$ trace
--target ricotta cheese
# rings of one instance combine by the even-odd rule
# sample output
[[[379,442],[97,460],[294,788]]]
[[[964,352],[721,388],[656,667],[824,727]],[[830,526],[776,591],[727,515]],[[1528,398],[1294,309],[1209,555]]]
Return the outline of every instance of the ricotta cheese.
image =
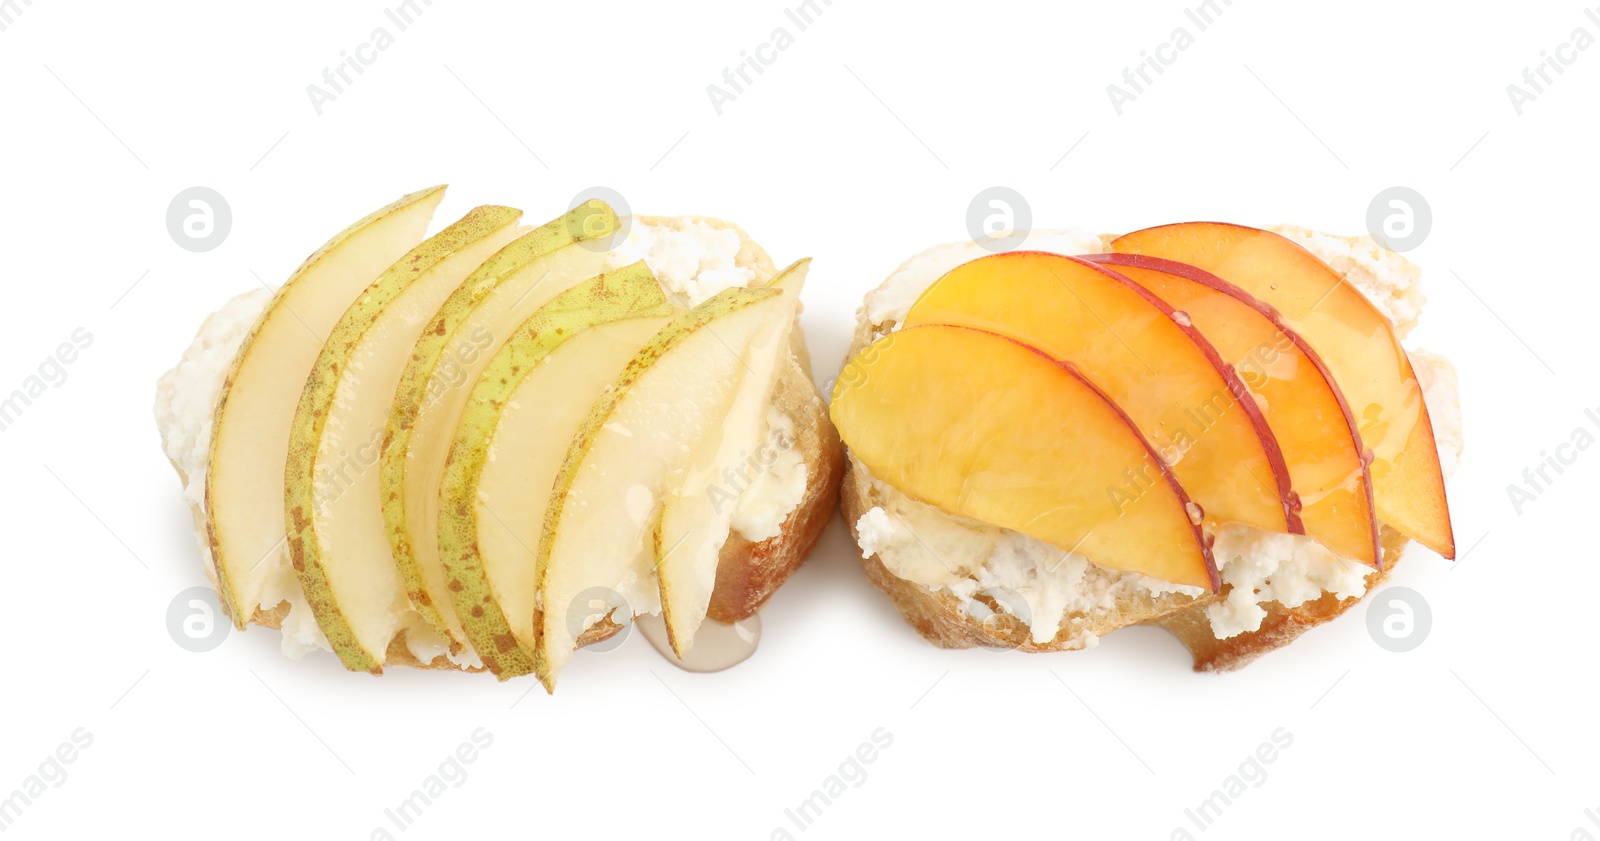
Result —
[[[236,296],[205,320],[177,365],[158,380],[155,416],[161,433],[164,452],[183,477],[182,499],[192,505],[203,506],[206,468],[208,460],[214,408],[226,375],[239,348],[270,300],[273,293],[262,287]],[[208,559],[207,572],[214,577],[215,573],[209,561],[209,543],[201,534],[202,550]]]
[[[205,571],[214,586],[218,583],[205,530],[205,481],[216,402],[234,356],[272,298],[270,290],[256,289],[239,295],[206,319],[178,364],[159,379],[154,411],[166,455],[183,477],[182,497],[195,514],[196,536]],[[611,252],[606,263],[615,269],[644,259],[676,304],[692,306],[729,287],[747,286],[758,279],[757,273],[736,263],[743,243],[738,231],[715,228],[697,220],[683,220],[674,226],[633,224],[626,239]],[[791,421],[774,409],[768,409],[767,423],[787,444],[776,453],[770,465],[739,495],[733,529],[753,542],[775,536],[790,513],[803,501],[807,476],[803,456],[795,447]],[[313,650],[332,650],[314,617],[291,565],[285,562],[264,588],[261,606],[269,610],[283,603],[288,607],[281,623],[281,650],[294,660]],[[482,665],[470,648],[451,656],[447,642],[413,613],[405,629],[406,647],[424,664],[442,655],[463,669]],[[654,581],[634,581],[619,587],[638,613],[660,609]]]
[[[1029,623],[1032,642],[1042,645],[1053,641],[1069,618],[1074,626],[1083,626],[1110,615],[1121,598],[1176,593],[1198,598],[1205,590],[1166,582],[1140,574],[1106,569],[1081,556],[1016,532],[954,515],[913,499],[874,478],[874,495],[887,503],[864,512],[855,525],[863,558],[876,554],[888,570],[900,578],[956,596],[968,612],[986,608],[973,597],[983,594]],[[866,467],[852,456],[852,470],[868,476]],[[1087,644],[1081,627],[1074,627],[1072,639]]]
[[[1267,614],[1263,605],[1271,601],[1293,608],[1319,598],[1327,590],[1342,599],[1364,595],[1369,567],[1337,556],[1308,536],[1266,532],[1238,524],[1228,524],[1220,529],[1212,550],[1223,582],[1232,588],[1225,599],[1207,606],[1206,613],[1214,635],[1220,640],[1259,629]]]
[[[1458,377],[1454,365],[1444,357],[1423,349],[1412,349],[1407,351],[1424,395],[1424,403],[1428,406],[1434,434],[1440,457],[1442,474],[1447,479],[1451,478],[1460,467],[1460,456],[1464,449],[1463,422],[1460,406]]]
[[[755,476],[736,502],[731,524],[732,531],[752,542],[760,542],[780,535],[784,520],[803,502],[807,485],[807,475],[804,457],[798,448],[792,420],[773,406],[769,406],[766,415],[764,445],[754,456]]]
[[[755,270],[738,265],[737,258],[743,244],[739,231],[714,227],[702,221],[684,218],[674,227],[634,223],[629,228],[627,237],[612,252],[615,267],[622,267],[642,259],[648,264],[674,303],[691,308],[727,288],[748,286],[757,279]]]
[[[1196,598],[1206,591],[1098,566],[1085,558],[1012,531],[972,521],[919,502],[876,478],[856,459],[852,466],[870,485],[872,497],[886,502],[865,512],[855,524],[862,557],[876,556],[892,574],[927,588],[953,595],[970,616],[990,610],[976,595],[983,594],[1029,624],[1033,643],[1046,645],[1064,632],[1068,647],[1091,647],[1099,638],[1087,627],[1112,613],[1120,599],[1178,595]],[[1294,608],[1331,591],[1342,598],[1364,595],[1368,566],[1336,556],[1311,538],[1228,524],[1219,530],[1213,550],[1222,580],[1231,587],[1228,597],[1206,607],[1212,632],[1221,639],[1260,629],[1270,601]],[[1366,237],[1336,237],[1284,225],[1277,229],[1347,276],[1394,323],[1400,336],[1414,328],[1424,297],[1416,287],[1420,271],[1401,256],[1381,248]],[[951,268],[990,253],[971,242],[936,246],[903,263],[880,288],[867,295],[864,312],[874,330],[900,323],[919,294]],[[1461,419],[1455,371],[1447,360],[1426,351],[1409,351],[1433,424],[1446,478],[1458,467],[1462,448]],[[1102,238],[1078,229],[1032,233],[1025,247],[1070,255],[1102,253]]]

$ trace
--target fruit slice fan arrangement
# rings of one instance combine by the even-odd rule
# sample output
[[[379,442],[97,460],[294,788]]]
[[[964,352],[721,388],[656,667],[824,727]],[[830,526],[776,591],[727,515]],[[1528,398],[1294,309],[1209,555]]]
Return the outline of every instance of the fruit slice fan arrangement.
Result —
[[[1378,568],[1380,522],[1450,559],[1455,553],[1440,466],[1422,389],[1391,324],[1358,290],[1304,249],[1275,233],[1216,223],[1185,223],[1146,229],[1113,240],[1109,253],[1078,258],[1030,251],[996,254],[962,264],[925,289],[900,323],[849,361],[834,390],[831,412],[845,442],[872,474],[908,495],[949,512],[1018,531],[1110,567],[1216,592],[1220,585],[1210,542],[1223,523],[1310,536],[1339,556]]]
[[[221,596],[238,626],[259,617],[257,609],[289,563],[317,623],[346,668],[377,673],[396,653],[401,635],[431,635],[461,663],[472,653],[501,679],[534,672],[550,688],[575,648],[613,631],[625,618],[592,613],[584,593],[633,580],[649,587],[641,611],[663,605],[674,650],[686,654],[706,613],[729,520],[699,516],[694,483],[721,472],[762,436],[776,373],[785,361],[807,263],[803,260],[757,288],[729,287],[692,307],[673,305],[644,261],[622,266],[607,248],[621,221],[605,203],[591,201],[544,225],[519,228],[520,210],[481,206],[430,238],[423,237],[444,188],[410,194],[348,227],[310,257],[272,299],[235,356],[216,408],[206,486],[206,525]],[[339,472],[344,453],[381,451],[371,469]],[[621,505],[642,493],[650,498],[644,506]]]

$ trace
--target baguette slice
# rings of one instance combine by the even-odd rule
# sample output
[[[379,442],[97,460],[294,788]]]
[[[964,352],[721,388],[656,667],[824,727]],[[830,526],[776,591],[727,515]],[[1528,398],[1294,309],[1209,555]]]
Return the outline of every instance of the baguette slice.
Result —
[[[933,589],[894,574],[876,552],[862,552],[862,565],[868,579],[891,599],[909,625],[929,642],[944,648],[988,647],[1031,652],[1074,650],[1092,646],[1101,635],[1133,624],[1156,625],[1171,632],[1190,650],[1196,671],[1227,671],[1242,667],[1267,652],[1286,645],[1306,631],[1340,616],[1358,603],[1361,597],[1341,598],[1332,591],[1292,608],[1272,600],[1260,604],[1266,615],[1258,629],[1219,639],[1213,632],[1206,608],[1227,598],[1232,587],[1226,584],[1218,594],[1191,595],[1179,592],[1141,592],[1136,588],[1103,585],[1117,579],[1099,575],[1107,607],[1090,611],[1068,611],[1053,639],[1036,641],[1028,624],[985,590],[966,602],[946,588]],[[1336,238],[1301,229],[1275,229],[1309,248],[1318,240],[1341,243],[1353,255],[1348,261],[1328,261],[1372,297],[1384,292],[1393,297],[1380,302],[1403,336],[1413,327],[1422,296],[1415,288],[1418,270],[1396,254],[1363,249],[1364,239]],[[841,491],[841,512],[857,546],[861,546],[860,519],[874,508],[890,508],[905,497],[876,478],[847,451],[846,473]],[[845,361],[897,326],[886,307],[873,300],[907,299],[906,289],[890,290],[896,275],[891,275],[858,312],[858,323]],[[1385,525],[1380,530],[1382,570],[1369,569],[1365,577],[1366,594],[1383,585],[1410,541]],[[1101,250],[1096,245],[1109,240],[1074,231],[1057,234],[1036,232],[1040,239],[1072,244],[1060,253]],[[949,268],[956,259],[942,260],[931,250],[910,259],[895,272]],[[1393,290],[1379,290],[1371,278],[1379,263],[1402,279]],[[974,245],[962,257],[961,262],[988,254]],[[1459,441],[1453,437],[1441,449],[1459,448]],[[1453,466],[1455,453],[1445,452],[1445,461]],[[1453,400],[1452,386],[1440,390]]]
[[[709,608],[708,618],[731,623],[753,616],[804,561],[835,511],[843,464],[842,446],[812,379],[810,361],[799,325],[791,333],[791,352],[781,367],[772,397],[774,407],[792,422],[796,439],[795,450],[802,455],[806,470],[806,487],[800,504],[787,515],[777,535],[756,543],[732,533],[720,552],[717,577]],[[221,382],[207,375],[219,358],[230,359],[244,337],[240,330],[202,329],[180,363],[159,380],[155,413],[165,452],[178,474],[195,523],[197,544],[208,576],[214,576],[208,539],[204,529],[204,456],[209,419],[195,417],[203,410],[213,410]],[[739,234],[741,246],[735,258],[735,265],[752,271],[761,283],[778,273],[769,255],[737,225],[708,217],[675,217],[636,217],[635,222],[663,228],[682,229],[698,223]],[[448,670],[483,671],[482,666],[455,664],[441,652],[424,651],[419,655],[402,630],[390,643],[385,664]],[[274,605],[258,607],[248,619],[249,623],[279,629],[290,617],[292,600],[288,597]],[[585,631],[577,641],[580,648],[608,639],[623,628],[606,617]],[[303,603],[294,613],[296,621],[313,621]],[[230,307],[249,307],[248,294],[230,303]],[[291,647],[286,639],[285,653],[298,657],[305,649]]]

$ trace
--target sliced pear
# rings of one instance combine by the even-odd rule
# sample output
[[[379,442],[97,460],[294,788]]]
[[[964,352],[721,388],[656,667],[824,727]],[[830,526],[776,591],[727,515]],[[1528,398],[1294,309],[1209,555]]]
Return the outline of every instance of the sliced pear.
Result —
[[[550,691],[574,651],[576,640],[591,622],[572,608],[590,590],[611,590],[625,597],[633,614],[657,613],[659,594],[653,571],[652,535],[668,478],[686,465],[701,440],[725,411],[746,362],[745,351],[772,322],[773,313],[791,305],[779,289],[735,287],[720,292],[672,321],[639,352],[589,413],[572,442],[573,449],[556,480],[546,512],[536,571],[542,616],[536,625],[535,672]]]
[[[1364,446],[1372,452],[1370,468],[1377,517],[1382,521],[1447,558],[1454,558],[1455,548],[1437,447],[1420,386],[1392,325],[1360,291],[1305,249],[1276,233],[1222,223],[1185,223],[1142,230],[1114,240],[1111,250],[1163,258],[1194,266],[1237,286],[1275,309],[1291,329],[1304,338],[1323,360],[1358,421]]]
[[[446,464],[439,524],[439,549],[456,615],[483,664],[502,679],[531,672],[536,604],[535,550],[555,477],[569,456],[570,442],[590,408],[630,360],[669,319],[673,311],[649,266],[640,262],[579,284],[557,296],[522,323],[489,363],[469,397]]]
[[[1371,482],[1354,419],[1321,359],[1299,335],[1281,323],[1275,311],[1237,287],[1192,266],[1142,255],[1108,254],[1084,258],[1110,266],[1184,313],[1240,374],[1240,378],[1250,390],[1282,448],[1306,532],[1336,554],[1376,567],[1381,562],[1377,523],[1373,513]]]
[[[961,326],[929,325],[899,329],[862,350],[844,369],[835,387],[830,413],[845,443],[875,476],[916,499],[960,515],[1021,532],[1109,567],[1215,592],[1219,586],[1216,568],[1188,495],[1130,418],[1071,366],[1006,336]]]
[[[653,547],[666,636],[675,654],[682,660],[691,649],[696,632],[705,619],[715,583],[721,549],[729,537],[736,499],[725,486],[726,477],[746,470],[764,446],[773,446],[765,418],[783,362],[787,359],[801,291],[809,265],[808,259],[791,266],[769,284],[782,291],[789,305],[773,309],[770,324],[759,329],[745,356],[747,365],[734,373],[738,380],[726,410],[711,424],[688,465],[668,482],[658,524],[653,533]]]
[[[907,313],[904,325],[949,324],[978,328],[1005,335],[1071,364],[1132,418],[1142,434],[1162,453],[1180,483],[1212,522],[1239,522],[1267,531],[1298,533],[1304,531],[1291,495],[1290,478],[1278,442],[1258,408],[1233,370],[1195,326],[1176,317],[1169,305],[1139,285],[1097,264],[1043,252],[1015,252],[988,256],[957,266],[923,292]]]
[[[422,243],[381,274],[342,316],[320,352],[305,383],[291,427],[284,487],[285,518],[292,558],[308,602],[333,650],[350,670],[380,672],[389,646],[411,608],[388,544],[380,502],[378,456],[395,389],[409,353],[428,318],[448,294],[483,261],[516,236],[520,210],[486,205],[473,210],[459,221]]]
[[[439,501],[444,467],[461,413],[480,374],[517,326],[560,292],[609,268],[609,254],[573,244],[609,237],[620,225],[611,208],[596,199],[528,232],[496,253],[453,291],[425,326],[397,387],[380,458],[383,510],[390,546],[414,606],[434,630],[458,644],[468,643],[445,583],[445,570],[438,552]]]
[[[290,430],[301,392],[326,337],[349,306],[376,277],[421,240],[445,189],[442,185],[410,194],[347,227],[311,255],[277,292],[237,352],[220,393],[212,427],[206,486],[206,524],[221,597],[236,626],[242,629],[259,607],[266,582],[284,569],[288,557],[282,492]]]

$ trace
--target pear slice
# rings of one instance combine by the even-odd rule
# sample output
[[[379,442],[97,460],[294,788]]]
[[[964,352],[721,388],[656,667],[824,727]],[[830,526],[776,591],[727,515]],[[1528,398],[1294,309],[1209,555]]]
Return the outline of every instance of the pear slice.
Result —
[[[521,236],[491,257],[451,293],[422,331],[396,391],[380,458],[383,513],[391,550],[414,606],[427,624],[454,643],[464,645],[468,642],[446,586],[444,566],[438,552],[439,499],[445,463],[463,408],[484,367],[519,324],[562,291],[610,268],[610,254],[574,244],[607,238],[621,226],[612,208],[595,199]]]
[[[312,367],[292,423],[284,485],[284,510],[292,560],[313,613],[340,660],[351,670],[380,672],[390,643],[411,610],[389,548],[382,517],[377,461],[394,391],[411,348],[436,306],[478,265],[516,236],[521,210],[484,205],[421,244],[384,272],[341,317]]]
[[[789,305],[774,310],[770,324],[760,329],[745,356],[748,366],[735,372],[738,382],[720,422],[713,421],[688,466],[668,483],[669,491],[664,495],[659,523],[653,533],[653,547],[666,635],[674,653],[682,660],[691,648],[697,630],[705,618],[713,590],[721,550],[730,533],[736,498],[722,484],[755,461],[764,446],[773,446],[765,417],[782,364],[790,352],[790,339],[809,262],[804,260],[783,271],[769,285],[782,291]]]
[[[326,337],[349,307],[376,276],[421,240],[445,189],[442,185],[412,193],[350,225],[313,253],[279,289],[235,356],[219,396],[212,426],[205,495],[206,526],[221,598],[236,626],[242,629],[258,609],[266,582],[285,570],[288,557],[282,493],[290,431],[299,398]]]
[[[541,680],[550,692],[573,652],[579,635],[601,617],[585,616],[578,601],[592,591],[618,593],[634,614],[658,612],[659,593],[653,572],[651,532],[657,522],[661,496],[669,477],[683,468],[706,432],[719,420],[746,365],[745,353],[776,312],[792,305],[780,289],[734,287],[720,292],[674,320],[634,357],[605,395],[594,405],[572,442],[572,451],[555,482],[546,512],[536,571],[542,613],[535,627],[535,668]]]
[[[568,288],[525,321],[490,361],[467,401],[446,465],[440,509],[439,546],[449,592],[466,635],[485,666],[502,679],[532,672],[533,620],[536,612],[535,550],[555,477],[569,454],[569,443],[592,405],[636,353],[674,313],[649,266],[640,262]]]

